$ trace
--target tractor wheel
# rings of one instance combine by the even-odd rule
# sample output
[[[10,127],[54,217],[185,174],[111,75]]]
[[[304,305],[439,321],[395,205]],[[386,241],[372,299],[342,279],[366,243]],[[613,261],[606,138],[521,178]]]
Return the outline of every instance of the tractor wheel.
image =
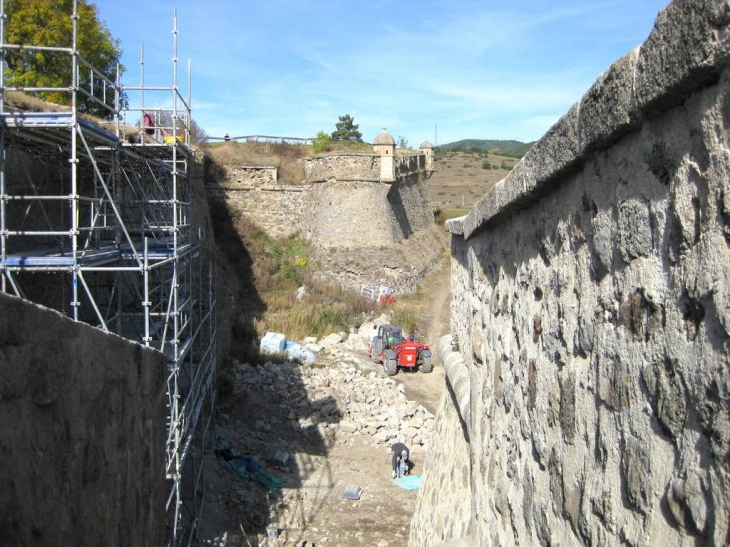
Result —
[[[430,355],[429,357],[424,357],[420,367],[421,372],[425,373],[429,373],[432,372],[433,368],[433,364],[432,363]]]
[[[387,375],[390,376],[396,375],[397,371],[397,362],[396,360],[385,357],[383,361],[384,369]]]

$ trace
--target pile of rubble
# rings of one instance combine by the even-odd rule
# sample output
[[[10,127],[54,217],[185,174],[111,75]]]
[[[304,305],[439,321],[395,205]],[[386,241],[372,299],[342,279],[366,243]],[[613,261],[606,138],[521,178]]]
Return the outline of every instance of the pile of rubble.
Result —
[[[336,361],[329,365],[301,365],[293,363],[277,364],[270,362],[262,366],[255,366],[245,363],[233,363],[234,383],[238,389],[244,388],[266,395],[269,402],[279,402],[286,413],[284,425],[295,432],[300,432],[306,437],[316,433],[321,439],[335,439],[352,442],[347,436],[364,435],[375,445],[388,445],[396,440],[411,445],[428,445],[434,417],[422,406],[406,399],[403,387],[390,378],[383,377],[374,371],[364,372],[358,367],[357,358],[342,352],[346,361]],[[265,415],[252,424],[256,430],[266,430],[273,427]]]

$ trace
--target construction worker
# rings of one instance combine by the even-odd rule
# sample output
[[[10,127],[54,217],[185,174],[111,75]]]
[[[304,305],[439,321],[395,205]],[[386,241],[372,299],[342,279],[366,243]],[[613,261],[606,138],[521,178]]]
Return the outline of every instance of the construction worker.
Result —
[[[399,442],[392,445],[391,449],[392,463],[392,478],[399,478],[409,474],[408,457],[409,459],[409,448],[404,444]]]

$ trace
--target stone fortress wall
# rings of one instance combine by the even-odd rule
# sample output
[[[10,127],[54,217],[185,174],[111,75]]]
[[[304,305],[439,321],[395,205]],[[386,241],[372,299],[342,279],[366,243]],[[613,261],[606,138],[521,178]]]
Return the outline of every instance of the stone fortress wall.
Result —
[[[676,0],[661,11],[647,41],[608,68],[575,106],[540,140],[507,177],[486,194],[467,216],[446,223],[452,235],[452,333],[439,345],[450,385],[427,465],[408,544],[421,547],[446,544],[490,546],[538,545],[721,546],[730,544],[730,37],[730,4],[723,0]]]
[[[386,181],[381,178],[381,155],[373,153],[332,153],[302,159],[306,179],[298,185],[276,183],[276,168],[244,167],[225,167],[226,179],[208,187],[211,192],[222,194],[231,206],[251,218],[270,234],[277,237],[298,233],[321,247],[381,247],[398,243],[412,234],[434,224],[427,182],[431,167],[427,162],[428,156],[419,151],[408,154],[400,154],[395,158],[394,177]]]
[[[3,379],[0,385],[0,451],[3,460],[0,469],[0,545],[163,545],[165,538],[165,498],[168,488],[165,483],[165,392],[167,368],[164,354],[67,318],[56,312],[0,292],[0,369]]]

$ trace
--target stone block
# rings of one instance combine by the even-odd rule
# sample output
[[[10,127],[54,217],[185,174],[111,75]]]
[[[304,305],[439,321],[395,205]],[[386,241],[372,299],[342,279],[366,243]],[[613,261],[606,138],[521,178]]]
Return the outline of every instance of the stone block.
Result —
[[[709,508],[703,490],[700,478],[696,471],[690,471],[686,479],[680,478],[673,478],[668,485],[666,498],[669,509],[676,522],[691,534],[706,534],[709,514]]]
[[[319,345],[326,349],[330,349],[331,347],[341,343],[344,339],[342,335],[338,333],[333,333],[328,335],[324,338],[319,341]]]
[[[341,432],[348,433],[353,433],[357,431],[359,427],[356,423],[349,421],[345,420],[341,420],[337,424]]]
[[[591,243],[591,257],[590,270],[594,279],[600,281],[612,270],[613,264],[614,238],[612,219],[610,213],[599,213],[593,221],[593,235]]]
[[[578,354],[585,357],[594,350],[594,324],[592,316],[579,316],[578,323],[578,328],[575,330],[573,343],[574,347],[574,354]]]
[[[669,359],[665,358],[660,362],[645,366],[642,370],[642,379],[645,384],[651,406],[664,432],[675,441],[679,439],[683,430],[687,412],[681,377],[676,373],[674,363]]]
[[[635,98],[638,108],[651,114],[666,110],[683,102],[692,92],[719,79],[720,70],[728,65],[730,58],[730,38],[725,30],[730,22],[730,6],[723,0],[675,0],[660,12],[650,35],[641,47],[636,66],[636,79]]]
[[[619,250],[624,261],[628,263],[636,258],[648,256],[653,251],[653,243],[650,212],[647,204],[637,199],[629,199],[620,205],[618,210],[619,214],[618,224],[619,228]]]
[[[578,134],[582,149],[587,152],[605,147],[638,126],[637,114],[633,100],[633,92],[634,76],[640,48],[636,48],[605,70],[581,99],[580,104]]]
[[[566,377],[562,376],[559,377],[560,383],[560,423],[564,438],[566,442],[572,444],[575,439],[576,431],[576,410],[575,406],[576,396],[575,373],[571,370]]]
[[[649,514],[653,500],[653,487],[650,449],[646,440],[633,437],[629,437],[624,440],[621,456],[622,479],[625,486],[628,498],[632,505],[644,514]]]

